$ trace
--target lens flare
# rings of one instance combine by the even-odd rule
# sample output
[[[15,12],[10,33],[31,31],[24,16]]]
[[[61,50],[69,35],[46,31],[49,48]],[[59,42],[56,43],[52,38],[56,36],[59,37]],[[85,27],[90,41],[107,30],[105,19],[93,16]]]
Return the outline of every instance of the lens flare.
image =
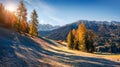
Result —
[[[15,6],[13,5],[9,5],[5,8],[9,11],[14,12],[15,10]]]

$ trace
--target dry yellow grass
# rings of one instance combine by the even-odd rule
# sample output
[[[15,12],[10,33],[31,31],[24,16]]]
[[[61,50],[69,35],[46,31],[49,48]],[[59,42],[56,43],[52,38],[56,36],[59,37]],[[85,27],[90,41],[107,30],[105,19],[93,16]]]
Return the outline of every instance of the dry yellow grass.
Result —
[[[120,56],[120,55],[101,55],[99,54],[87,53],[75,50],[69,50],[66,46],[67,43],[63,42],[64,43],[57,43],[56,41],[48,39],[42,38],[44,39],[40,38],[35,37],[31,38],[33,40],[37,43],[35,49],[32,48],[34,47],[29,48],[23,47],[25,46],[21,47],[19,45],[19,48],[26,51],[26,53],[16,53],[18,56],[24,59],[25,59],[26,62],[31,65],[32,64],[28,62],[31,61],[28,59],[30,59],[35,62],[34,64],[38,65],[39,67],[39,65],[43,67],[94,67],[92,66],[97,67],[106,67],[104,66],[109,67],[119,67],[120,65],[120,61],[117,59],[120,59],[115,57],[117,56],[117,57],[119,56]],[[39,64],[36,64],[37,63]]]
[[[81,56],[93,57],[98,58],[102,58],[110,60],[117,62],[120,62],[120,54],[102,54],[88,53],[75,50],[70,50],[66,47],[64,47],[68,44],[66,42],[62,42],[60,43],[66,45],[64,46],[59,46],[59,48],[55,47],[52,47],[56,49],[63,50],[64,48],[64,51],[72,53],[76,55],[80,56],[83,55]]]

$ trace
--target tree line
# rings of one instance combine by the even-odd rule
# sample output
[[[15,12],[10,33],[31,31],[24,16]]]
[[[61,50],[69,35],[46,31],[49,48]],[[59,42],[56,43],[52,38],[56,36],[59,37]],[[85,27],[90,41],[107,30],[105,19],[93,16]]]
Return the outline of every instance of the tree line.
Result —
[[[74,29],[69,32],[67,38],[68,45],[67,45],[69,49],[78,50],[80,50],[86,52],[90,52],[90,53],[94,52],[94,48],[93,41],[94,43],[93,39],[94,41],[94,34],[91,30],[87,30],[83,21],[80,25],[79,23],[78,29]]]
[[[20,33],[24,33],[22,34],[26,33],[30,33],[29,34],[34,36],[38,36],[38,29],[37,31],[38,23],[38,16],[36,11],[35,8],[31,14],[31,19],[28,23],[27,18],[27,9],[23,1],[21,1],[18,6],[16,11],[15,12],[11,12],[5,9],[5,8],[1,2],[0,5],[0,16],[1,14],[0,19],[0,26],[3,27],[11,29]]]

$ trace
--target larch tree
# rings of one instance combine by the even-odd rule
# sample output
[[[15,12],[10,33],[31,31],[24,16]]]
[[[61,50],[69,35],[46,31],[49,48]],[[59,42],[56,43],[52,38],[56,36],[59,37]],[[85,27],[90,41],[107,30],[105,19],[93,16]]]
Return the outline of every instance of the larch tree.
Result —
[[[78,48],[80,49],[78,50],[85,51],[86,51],[86,34],[87,30],[83,21],[78,27],[77,33],[78,31],[78,37],[79,43],[77,44],[79,44]]]
[[[77,30],[73,29],[72,31],[74,38],[73,37],[74,44],[73,42],[74,46],[73,44],[73,49],[78,50],[79,50],[78,45],[78,34]]]
[[[73,30],[69,32],[67,37],[68,47],[70,49],[80,50],[86,52],[90,52],[90,53],[94,52],[94,44],[93,46],[94,40],[94,34],[91,30],[87,30],[84,23],[83,23],[79,24],[79,25],[77,30],[73,29]]]
[[[27,10],[23,2],[24,1],[21,1],[17,9],[17,14],[18,22],[17,23],[18,31],[26,33],[28,28],[27,19]]]
[[[37,30],[38,26],[38,18],[37,20],[38,16],[36,10],[33,10],[32,14],[31,15],[31,19],[30,24],[31,22],[30,27],[29,34],[33,35],[34,36],[38,36],[38,28]]]
[[[94,37],[95,37],[94,33],[90,30],[87,31],[86,44],[87,52],[93,53],[94,51],[94,44],[93,46],[94,41]]]
[[[68,45],[67,45],[69,49],[73,49],[73,35],[71,30],[68,34],[67,39]]]

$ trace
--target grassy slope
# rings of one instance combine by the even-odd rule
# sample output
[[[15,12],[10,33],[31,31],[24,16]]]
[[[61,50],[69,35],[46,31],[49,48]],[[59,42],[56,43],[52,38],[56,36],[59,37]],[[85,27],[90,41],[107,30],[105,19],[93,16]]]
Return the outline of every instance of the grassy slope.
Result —
[[[102,67],[106,66],[111,67],[116,66],[120,66],[120,62],[119,58],[120,60],[120,55],[102,55],[87,53],[74,50],[68,50],[64,44],[60,44],[55,41],[49,39],[43,38],[42,41],[43,45],[42,45],[45,49],[50,51],[50,56],[52,51],[52,57],[49,59],[54,58],[54,62],[59,63],[57,64],[61,66],[62,64],[63,66],[66,65],[69,67],[73,67],[71,66],[76,67],[74,66],[79,67],[83,66],[86,67],[91,67],[95,66],[93,67],[104,66]],[[41,43],[41,41],[38,41],[42,39],[34,38],[36,42],[37,41]],[[50,61],[47,62],[50,63]]]
[[[34,37],[33,38],[15,33],[6,29],[4,29],[0,28],[1,33],[0,34],[0,67],[94,67],[92,66],[97,67],[112,67],[116,66],[116,67],[120,66],[120,55],[110,55],[112,56],[106,55],[99,55],[87,53],[82,52],[73,50],[68,50],[64,44],[60,44],[55,41],[44,38],[40,38]]]

